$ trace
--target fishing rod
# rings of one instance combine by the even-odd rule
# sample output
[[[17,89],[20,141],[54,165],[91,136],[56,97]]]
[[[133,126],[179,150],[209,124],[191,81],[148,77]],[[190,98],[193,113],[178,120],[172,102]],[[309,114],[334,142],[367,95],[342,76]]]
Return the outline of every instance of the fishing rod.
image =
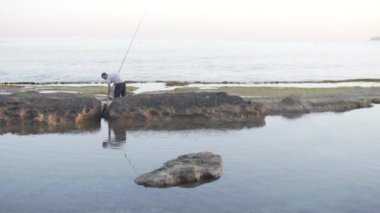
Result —
[[[143,15],[140,20],[135,32],[134,33],[134,34],[127,50],[124,57],[122,62],[121,64],[118,72],[120,73],[126,60],[133,43],[138,32],[142,24],[145,17],[147,11],[145,10],[144,14]]]
[[[134,33],[132,39],[126,52],[123,59],[119,69],[118,72],[120,74],[124,64],[126,60],[133,43],[138,32],[142,24],[147,12],[147,8],[144,12],[144,13],[139,22],[135,32]],[[107,109],[105,108],[103,108],[107,110],[108,110],[109,102],[109,98],[107,98],[107,102],[106,103]]]

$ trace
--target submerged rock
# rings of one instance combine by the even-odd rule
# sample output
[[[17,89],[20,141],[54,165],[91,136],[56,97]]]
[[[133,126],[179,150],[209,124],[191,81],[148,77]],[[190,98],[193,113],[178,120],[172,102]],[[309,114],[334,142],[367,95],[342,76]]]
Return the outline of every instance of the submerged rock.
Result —
[[[41,94],[34,92],[27,92],[23,93],[20,93],[8,95],[0,95],[0,126],[2,126],[14,130],[19,126],[22,130],[25,126],[32,125],[36,127],[46,127],[51,130],[69,127],[72,129],[77,126],[80,129],[85,129],[93,123],[99,123],[101,116],[101,108],[100,101],[90,97],[77,94],[56,93],[48,94]]]
[[[131,127],[150,128],[168,126],[178,126],[188,128],[201,126],[205,127],[223,125],[230,122],[245,122],[252,126],[256,125],[261,126],[265,124],[265,111],[261,104],[257,104],[246,101],[240,97],[227,95],[226,93],[167,93],[163,94],[145,94],[137,95],[126,98],[118,98],[113,101],[109,108],[108,115],[110,122],[122,124]]]
[[[159,188],[168,187],[178,186],[187,187],[195,187],[207,182],[213,181],[219,178],[222,174],[222,159],[220,155],[217,155],[210,152],[202,152],[200,153],[183,155],[178,157],[177,159],[171,160],[167,162],[160,168],[149,173],[144,174],[140,176],[135,179],[135,183],[148,187],[155,187]]]

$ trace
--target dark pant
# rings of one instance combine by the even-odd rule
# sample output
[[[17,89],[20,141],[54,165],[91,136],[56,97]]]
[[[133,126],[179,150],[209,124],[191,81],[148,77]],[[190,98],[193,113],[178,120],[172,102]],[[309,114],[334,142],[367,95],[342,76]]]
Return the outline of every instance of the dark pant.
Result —
[[[126,96],[126,85],[123,81],[123,83],[119,83],[115,84],[114,94],[114,98],[121,97],[122,95],[122,97]]]

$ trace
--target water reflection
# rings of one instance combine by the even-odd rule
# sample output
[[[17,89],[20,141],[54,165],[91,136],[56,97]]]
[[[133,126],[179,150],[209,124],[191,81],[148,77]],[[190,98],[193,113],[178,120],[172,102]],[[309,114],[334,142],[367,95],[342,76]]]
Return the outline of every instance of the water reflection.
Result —
[[[127,129],[123,128],[112,128],[109,122],[107,125],[108,129],[107,134],[107,139],[103,141],[102,140],[102,145],[103,149],[107,149],[122,150],[124,151],[124,157],[128,162],[128,164],[131,169],[134,173],[138,175],[140,174],[136,169],[132,161],[128,156],[128,152],[126,148],[127,136]]]
[[[260,119],[247,122],[219,122],[201,119],[178,119],[174,120],[168,121],[144,122],[136,122],[130,123],[122,121],[108,121],[108,139],[104,142],[103,147],[116,148],[126,142],[126,130],[184,130],[207,129],[219,129],[223,130],[230,129],[256,128],[265,126],[265,119]],[[0,135],[6,134],[8,133],[20,135],[29,135],[55,133],[81,133],[99,131],[101,127],[100,122],[90,122],[83,124],[77,124],[73,123],[67,124],[51,125],[31,122],[19,121],[15,121],[11,123],[4,123],[0,122]]]
[[[265,126],[265,117],[250,121],[238,122],[214,121],[209,119],[191,118],[184,118],[168,120],[152,121],[146,121],[140,122],[136,121],[132,122],[128,122],[115,120],[110,120],[108,121],[112,129],[127,130],[173,130],[184,130],[207,129],[218,129],[222,130],[233,129],[254,128],[261,127]]]
[[[162,190],[139,187],[132,182],[137,176],[129,166],[123,150],[103,149],[102,142],[108,138],[107,123],[102,123],[103,130],[93,134],[83,134],[41,135],[30,137],[22,137],[15,135],[0,135],[0,180],[1,184],[0,203],[0,212],[56,212],[65,207],[70,207],[60,211],[83,212],[92,212],[96,211],[113,212],[116,206],[120,212],[177,212],[181,209],[185,212],[198,212],[205,208],[210,212],[378,212],[380,192],[380,175],[379,164],[380,160],[379,125],[380,107],[376,107],[343,113],[323,113],[306,115],[303,119],[288,120],[278,116],[267,117],[269,125],[263,128],[234,131],[181,131],[168,133],[159,131],[140,132],[126,131],[128,142],[124,146],[130,158],[140,173],[144,173],[159,167],[168,160],[181,154],[208,150],[223,155],[224,165],[223,175],[219,180],[190,190],[181,188],[166,189]]]
[[[99,122],[89,122],[85,124],[68,124],[52,125],[29,122],[18,121],[20,122],[15,122],[11,124],[4,124],[0,123],[0,135],[6,134],[8,133],[20,135],[33,135],[38,134],[59,133],[79,133],[92,132],[99,131],[101,126]]]
[[[103,148],[118,149],[123,149],[125,146],[127,138],[127,133],[126,129],[122,128],[111,128],[111,126],[109,122],[108,124],[108,135],[107,139],[102,142],[102,146]]]

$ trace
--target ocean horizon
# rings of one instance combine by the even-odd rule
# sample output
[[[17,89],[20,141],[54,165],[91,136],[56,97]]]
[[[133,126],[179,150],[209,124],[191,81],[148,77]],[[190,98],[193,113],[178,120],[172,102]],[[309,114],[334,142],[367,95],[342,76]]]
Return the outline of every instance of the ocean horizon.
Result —
[[[303,81],[336,80],[370,78],[380,78],[380,52],[379,43],[367,41],[357,42],[265,42],[222,40],[172,40],[137,38],[131,49],[121,73],[126,81],[164,81],[177,80],[181,81],[228,82],[248,82]],[[131,38],[56,38],[52,37],[18,38],[11,38],[0,38],[0,73],[2,77],[0,82],[101,82],[100,73],[105,72],[117,72]]]

